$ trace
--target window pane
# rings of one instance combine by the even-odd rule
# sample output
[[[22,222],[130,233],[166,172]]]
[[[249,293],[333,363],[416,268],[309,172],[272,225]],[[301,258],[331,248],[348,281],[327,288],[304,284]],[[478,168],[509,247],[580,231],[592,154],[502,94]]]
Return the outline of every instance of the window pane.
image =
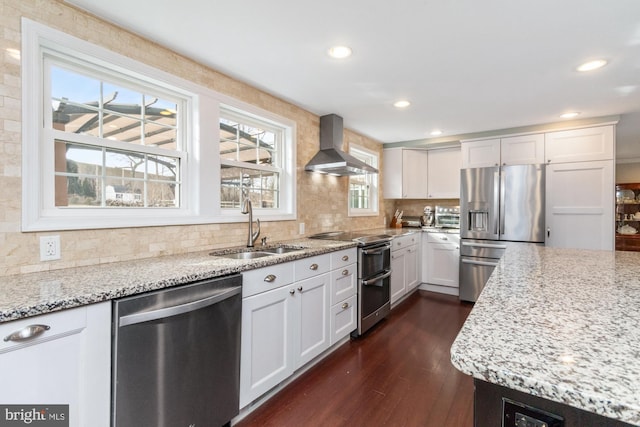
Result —
[[[89,120],[97,118],[97,110],[99,106],[100,90],[100,84],[99,80],[92,78],[55,66],[51,70],[51,96],[52,120],[54,129],[67,130],[73,132],[80,133],[79,128]]]
[[[145,179],[144,178],[145,155],[140,153],[107,149],[105,155],[106,176],[108,176]]]
[[[139,92],[134,91],[115,84],[104,82],[103,84],[102,95],[103,109],[119,113],[121,115],[127,115],[134,119],[141,119],[141,107],[143,99],[143,95]]]
[[[161,182],[149,182],[147,186],[147,192],[148,206],[153,207],[178,207],[176,193],[176,184],[172,182],[163,183]]]
[[[102,173],[102,148],[72,143],[64,141],[56,140],[54,148],[55,150],[55,173],[62,173],[100,176]]]
[[[149,175],[149,179],[154,179],[176,181],[178,170],[178,159],[164,156],[156,156],[148,155],[148,166],[147,170]]]
[[[220,154],[223,159],[233,160],[256,164],[266,164],[279,166],[276,156],[277,148],[277,137],[275,133],[261,128],[244,124],[225,118],[220,118]]]
[[[152,145],[159,146],[165,149],[176,149],[176,140],[177,138],[176,129],[171,127],[166,126],[160,123],[152,122],[145,122],[144,139],[144,145]]]
[[[55,207],[97,207],[101,206],[100,179],[94,177],[56,176],[56,184]],[[62,187],[62,191],[59,191],[59,187]]]
[[[280,195],[279,182],[280,174],[276,172],[269,172],[259,171],[243,168],[231,167],[223,165],[221,169],[221,207],[226,208],[239,208],[242,200],[242,187],[246,190],[249,197],[254,207],[267,208],[279,208],[279,193]]]

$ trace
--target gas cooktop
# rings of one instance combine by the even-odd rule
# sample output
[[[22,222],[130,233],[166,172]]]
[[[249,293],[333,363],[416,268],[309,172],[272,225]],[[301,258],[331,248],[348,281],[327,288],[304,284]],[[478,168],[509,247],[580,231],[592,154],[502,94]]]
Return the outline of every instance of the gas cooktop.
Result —
[[[331,231],[333,232],[328,232],[311,235],[309,238],[314,239],[344,241],[355,241],[359,246],[370,245],[393,240],[393,236],[386,234],[374,234],[363,232],[361,232]]]

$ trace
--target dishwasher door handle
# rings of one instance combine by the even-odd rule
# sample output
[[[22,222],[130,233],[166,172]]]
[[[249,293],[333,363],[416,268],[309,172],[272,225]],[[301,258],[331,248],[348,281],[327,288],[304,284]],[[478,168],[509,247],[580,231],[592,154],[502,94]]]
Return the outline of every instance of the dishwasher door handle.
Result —
[[[194,311],[217,303],[241,292],[242,286],[236,286],[217,293],[211,296],[202,299],[187,303],[165,308],[123,316],[119,318],[118,326],[120,327],[132,325],[174,316]]]
[[[498,263],[496,262],[478,261],[474,260],[462,259],[461,262],[467,264],[475,265],[488,266],[494,266],[494,267],[498,265]]]

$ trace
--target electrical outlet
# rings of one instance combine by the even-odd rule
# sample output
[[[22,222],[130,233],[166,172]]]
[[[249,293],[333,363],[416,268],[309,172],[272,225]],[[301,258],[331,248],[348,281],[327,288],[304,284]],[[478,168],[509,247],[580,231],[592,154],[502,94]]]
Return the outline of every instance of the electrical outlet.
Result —
[[[305,233],[305,223],[299,223],[299,234],[301,234],[301,235]]]
[[[45,261],[56,260],[61,258],[60,249],[60,236],[40,236],[40,260]]]

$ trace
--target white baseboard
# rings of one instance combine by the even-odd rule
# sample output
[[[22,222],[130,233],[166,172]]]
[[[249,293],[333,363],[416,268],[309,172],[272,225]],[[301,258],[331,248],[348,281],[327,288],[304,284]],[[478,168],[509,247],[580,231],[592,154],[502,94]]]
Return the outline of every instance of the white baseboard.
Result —
[[[423,283],[419,285],[419,289],[433,292],[445,294],[450,295],[459,296],[459,288],[455,287],[446,286]]]

